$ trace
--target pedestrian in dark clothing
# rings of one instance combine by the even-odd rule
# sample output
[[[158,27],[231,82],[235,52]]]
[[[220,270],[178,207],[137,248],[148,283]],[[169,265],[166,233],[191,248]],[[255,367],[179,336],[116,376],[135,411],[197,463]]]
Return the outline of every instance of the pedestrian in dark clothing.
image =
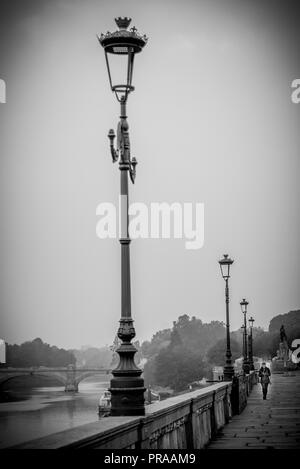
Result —
[[[262,384],[263,399],[265,400],[267,395],[268,389],[269,384],[271,384],[270,378],[271,374],[271,372],[269,368],[267,367],[265,362],[263,362],[261,367],[259,371],[259,375],[261,386]]]

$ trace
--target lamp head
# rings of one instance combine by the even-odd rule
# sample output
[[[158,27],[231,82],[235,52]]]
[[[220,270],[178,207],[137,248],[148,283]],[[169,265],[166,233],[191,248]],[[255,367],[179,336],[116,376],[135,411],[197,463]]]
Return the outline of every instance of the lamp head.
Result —
[[[247,307],[249,303],[248,302],[246,299],[243,299],[240,303],[241,309],[243,314],[246,314],[247,310]]]
[[[248,321],[249,321],[250,327],[252,328],[253,327],[253,323],[255,322],[254,318],[251,316]]]
[[[134,90],[132,83],[133,66],[135,54],[141,52],[148,40],[146,36],[138,33],[137,29],[133,26],[129,31],[128,29],[131,22],[131,18],[125,17],[119,17],[114,19],[118,27],[118,30],[112,33],[109,31],[105,34],[102,33],[100,37],[98,36],[99,42],[104,49],[111,90],[116,93],[117,98],[120,102],[122,97],[126,100],[129,93]],[[120,74],[120,78],[116,76]]]
[[[230,276],[230,267],[233,263],[235,261],[231,259],[228,255],[229,254],[224,254],[222,259],[221,259],[218,261],[220,265],[221,273],[224,279],[227,280]]]

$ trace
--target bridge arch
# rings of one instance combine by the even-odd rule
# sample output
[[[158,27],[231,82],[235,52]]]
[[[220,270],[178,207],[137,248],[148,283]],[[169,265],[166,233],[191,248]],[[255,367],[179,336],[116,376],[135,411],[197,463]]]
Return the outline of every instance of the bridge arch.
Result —
[[[102,375],[107,376],[108,380],[109,379],[110,373],[110,371],[102,370],[98,370],[100,371],[94,370],[96,371],[89,371],[83,372],[79,374],[77,373],[75,380],[75,382],[77,387],[77,389],[80,382],[89,377]]]

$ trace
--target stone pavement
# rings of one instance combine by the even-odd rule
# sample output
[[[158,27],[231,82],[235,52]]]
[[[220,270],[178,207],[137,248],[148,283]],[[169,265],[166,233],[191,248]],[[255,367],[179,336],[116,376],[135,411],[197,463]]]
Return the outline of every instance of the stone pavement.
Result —
[[[207,449],[300,449],[300,371],[281,374],[272,374],[268,393],[267,400],[262,399],[261,385],[257,384],[253,389],[248,399],[248,403],[242,414],[233,417],[231,421],[222,428],[214,440],[208,445]]]

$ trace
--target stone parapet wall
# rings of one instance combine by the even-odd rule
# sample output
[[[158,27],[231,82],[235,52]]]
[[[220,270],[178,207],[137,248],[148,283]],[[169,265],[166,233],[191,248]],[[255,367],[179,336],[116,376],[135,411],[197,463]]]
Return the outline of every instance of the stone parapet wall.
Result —
[[[251,374],[238,376],[232,382],[224,382],[212,385],[208,387],[154,403],[146,407],[146,417],[105,417],[96,422],[79,426],[73,429],[64,431],[17,446],[17,448],[46,448],[56,449],[60,448],[131,449],[200,449],[205,447],[216,434],[228,421],[234,413],[241,413],[247,402],[247,398],[256,380],[255,372],[251,372]]]

